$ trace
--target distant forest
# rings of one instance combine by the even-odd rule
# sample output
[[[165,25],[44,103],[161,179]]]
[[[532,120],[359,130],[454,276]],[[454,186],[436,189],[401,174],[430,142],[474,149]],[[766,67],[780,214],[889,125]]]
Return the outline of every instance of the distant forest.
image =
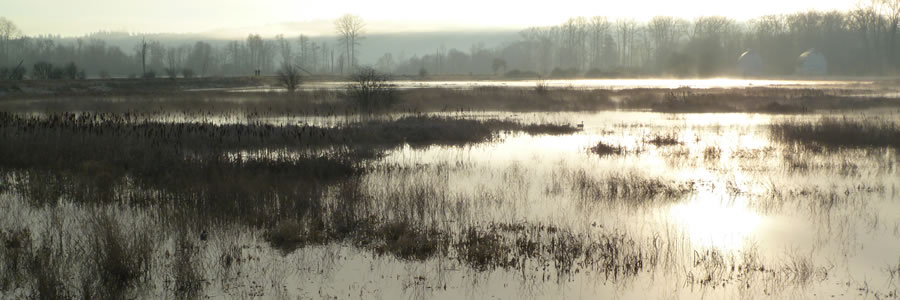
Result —
[[[604,17],[575,17],[557,26],[527,28],[505,41],[474,41],[469,48],[439,46],[429,52],[418,49],[394,49],[377,54],[358,55],[367,50],[364,22],[356,16],[357,34],[349,41],[336,20],[336,34],[330,37],[286,36],[263,37],[254,33],[240,40],[205,39],[197,35],[194,40],[157,38],[135,34],[102,32],[78,38],[51,36],[32,37],[23,35],[12,21],[0,17],[0,78],[44,78],[56,76],[71,77],[135,77],[151,75],[157,77],[225,76],[250,75],[259,69],[262,74],[274,74],[283,62],[289,62],[312,74],[346,74],[361,65],[369,65],[383,72],[409,76],[488,74],[510,77],[628,77],[651,76],[704,77],[734,75],[738,57],[749,48],[762,57],[764,74],[770,76],[786,76],[794,74],[800,53],[815,48],[827,58],[829,75],[844,76],[896,75],[900,69],[900,42],[897,37],[900,26],[900,0],[873,0],[848,11],[812,11],[781,15],[770,15],[744,21],[718,16],[701,17],[692,20],[663,16],[640,22],[630,19],[611,19]],[[131,46],[114,45],[108,42],[112,37],[120,40],[124,36],[131,39]]]

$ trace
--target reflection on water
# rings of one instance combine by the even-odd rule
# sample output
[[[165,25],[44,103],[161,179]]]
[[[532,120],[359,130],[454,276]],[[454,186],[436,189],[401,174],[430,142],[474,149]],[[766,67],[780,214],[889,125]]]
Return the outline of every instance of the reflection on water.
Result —
[[[757,239],[761,237],[760,229],[765,217],[747,207],[745,203],[727,203],[727,199],[722,199],[723,195],[710,191],[701,191],[694,198],[684,203],[674,205],[669,212],[669,220],[682,227],[694,245],[714,247],[726,251],[734,251],[741,250],[750,239]]]
[[[571,135],[535,136],[518,133],[501,133],[494,142],[461,147],[436,146],[396,148],[372,163],[375,171],[362,175],[362,185],[376,209],[388,207],[398,198],[419,200],[416,211],[451,230],[488,224],[542,224],[592,242],[612,237],[628,237],[621,250],[633,249],[649,264],[628,278],[585,263],[572,273],[554,272],[552,262],[477,272],[464,263],[442,256],[421,261],[403,260],[362,250],[347,243],[309,246],[286,255],[269,247],[256,232],[235,238],[248,247],[238,251],[254,262],[234,272],[244,275],[210,284],[210,294],[217,297],[247,297],[258,288],[268,297],[301,298],[425,298],[448,299],[471,298],[595,298],[598,294],[629,299],[664,298],[813,298],[862,296],[860,286],[880,291],[897,291],[888,268],[896,267],[900,245],[900,207],[896,192],[900,182],[895,149],[808,149],[771,140],[770,124],[786,120],[805,121],[817,119],[819,115],[709,114],[665,114],[645,112],[602,112],[469,115],[453,115],[457,117],[514,119],[529,122],[585,123],[584,130]],[[333,127],[356,119],[298,117],[263,120],[275,124],[315,124]],[[600,143],[623,148],[622,153],[597,155],[587,149]],[[273,153],[268,150],[233,152],[232,157],[265,158]],[[672,143],[653,144],[651,138],[661,135],[675,137]],[[603,261],[618,268],[630,261],[622,259]],[[278,157],[291,157],[293,149],[278,149]],[[220,249],[211,246],[210,257],[218,257]],[[545,241],[559,248],[555,235]],[[879,117],[895,120],[897,115],[885,114]],[[848,115],[850,119],[872,116]]]
[[[850,150],[816,152],[772,141],[768,126],[774,122],[816,120],[820,115],[789,116],[746,114],[662,114],[639,112],[611,112],[591,114],[572,113],[521,115],[515,117],[530,121],[585,122],[585,131],[566,136],[505,135],[499,142],[463,148],[441,147],[403,148],[389,153],[382,162],[407,166],[444,164],[453,166],[448,177],[450,181],[463,182],[460,186],[504,186],[510,189],[526,189],[526,194],[498,200],[519,209],[511,216],[498,217],[493,209],[481,216],[483,222],[511,219],[534,222],[549,222],[577,230],[597,228],[627,232],[631,235],[665,239],[685,247],[683,264],[690,265],[710,249],[723,254],[722,261],[762,261],[786,268],[786,272],[815,285],[810,291],[840,295],[849,291],[830,287],[836,281],[862,284],[858,277],[888,279],[884,266],[900,252],[896,243],[878,243],[876,238],[896,240],[900,219],[896,214],[896,196],[893,191],[900,181],[893,166],[897,158],[892,150],[871,155],[868,151]],[[689,196],[669,205],[648,204],[637,207],[598,204],[593,208],[573,199],[581,197],[575,192],[547,192],[571,183],[571,172],[582,170],[599,178],[621,178],[615,174],[693,183],[695,188]],[[586,150],[598,142],[624,147],[624,154],[599,156]],[[660,133],[673,133],[679,144],[656,146],[647,143],[647,138]],[[507,182],[510,169],[524,169],[525,184]],[[850,268],[852,273],[840,272],[836,268]],[[891,119],[897,116],[886,114],[882,118]],[[532,210],[521,210],[522,203]],[[872,116],[848,115],[848,118]],[[872,254],[882,259],[871,260]],[[681,295],[693,295],[682,290]]]

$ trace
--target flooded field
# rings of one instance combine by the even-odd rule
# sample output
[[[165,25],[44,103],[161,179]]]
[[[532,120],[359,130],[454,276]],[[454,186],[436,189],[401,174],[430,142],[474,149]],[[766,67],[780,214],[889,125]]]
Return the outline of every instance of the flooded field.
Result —
[[[877,107],[865,105],[857,109],[809,109],[776,112],[669,112],[624,108],[631,97],[610,108],[597,92],[583,91],[589,101],[566,94],[553,101],[597,103],[595,109],[540,110],[536,105],[520,109],[399,109],[365,114],[332,105],[330,110],[280,99],[219,103],[206,99],[185,108],[162,99],[135,110],[124,97],[104,106],[87,100],[67,104],[37,99],[0,103],[0,239],[0,298],[180,298],[495,299],[802,298],[900,298],[900,175],[896,167],[900,145],[900,113],[892,97],[880,98]],[[721,86],[714,82],[672,82],[658,88]],[[765,98],[825,102],[806,93]],[[828,83],[810,88],[828,90]],[[641,83],[621,83],[637,89]]]

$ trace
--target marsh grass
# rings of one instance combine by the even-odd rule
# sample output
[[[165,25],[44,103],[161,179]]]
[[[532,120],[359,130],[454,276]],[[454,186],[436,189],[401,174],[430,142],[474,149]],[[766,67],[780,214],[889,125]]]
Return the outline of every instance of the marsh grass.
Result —
[[[722,152],[721,148],[716,146],[708,146],[704,149],[703,154],[703,156],[704,160],[717,160],[721,158]]]
[[[403,259],[414,260],[422,260],[430,258],[436,255],[446,255],[449,247],[449,241],[446,234],[439,231],[433,228],[421,228],[415,225],[401,221],[395,221],[382,224],[377,227],[375,232],[367,233],[371,236],[377,237],[373,241],[366,237],[365,241],[357,243],[368,243],[368,247],[378,254],[384,254],[388,253]]]
[[[314,235],[322,230],[310,232],[305,228],[304,223],[294,220],[282,220],[265,234],[265,238],[271,246],[285,252],[289,252],[302,247],[310,243],[319,243],[327,241],[326,237],[322,235]]]
[[[319,250],[337,245],[392,258],[388,261],[423,264],[448,260],[475,271],[521,273],[523,278],[562,281],[580,273],[600,274],[601,280],[626,285],[631,280],[654,270],[675,273],[685,283],[711,289],[740,282],[741,286],[769,282],[804,285],[821,278],[822,269],[806,256],[792,256],[780,263],[764,262],[752,252],[740,257],[715,249],[694,249],[676,236],[651,232],[648,236],[614,227],[615,219],[597,226],[583,216],[532,216],[529,211],[542,209],[533,200],[556,200],[550,205],[564,209],[596,208],[613,211],[651,210],[686,199],[698,190],[698,182],[617,171],[597,172],[589,168],[563,167],[552,172],[546,194],[532,195],[528,187],[542,182],[532,179],[537,167],[514,164],[501,169],[479,168],[458,162],[372,167],[379,153],[399,147],[460,146],[496,141],[508,132],[534,134],[570,134],[576,131],[570,125],[532,124],[496,119],[457,119],[419,115],[397,118],[376,118],[344,123],[336,127],[253,123],[216,125],[208,122],[171,123],[150,121],[143,115],[85,113],[30,116],[0,113],[0,167],[3,189],[24,203],[13,210],[62,212],[73,206],[86,211],[86,216],[71,223],[85,225],[83,236],[64,232],[32,236],[30,229],[0,228],[0,289],[15,298],[141,298],[145,289],[158,296],[156,282],[164,281],[163,294],[184,298],[204,297],[210,281],[230,285],[229,278],[254,276],[244,295],[273,296],[259,291],[281,290],[287,273],[282,263]],[[811,212],[826,215],[837,207],[857,205],[862,196],[841,197],[838,190],[807,199],[788,192],[772,197],[774,202],[800,197]],[[570,108],[602,103],[603,92],[550,90],[539,97],[561,97]],[[447,101],[461,94],[508,97],[510,101],[523,91],[477,89],[469,91],[443,91]],[[643,143],[657,146],[680,145],[677,132],[647,137]],[[483,171],[497,181],[459,189],[466,181],[450,183]],[[127,221],[130,214],[109,207],[152,212],[145,223]],[[226,238],[237,232],[260,237],[248,245]],[[706,147],[703,159],[722,158],[719,146]],[[767,151],[732,152],[732,156],[766,157]],[[344,254],[332,252],[320,260],[334,264]],[[58,241],[69,234],[85,240],[82,244]],[[623,149],[601,143],[604,153],[621,153]],[[541,100],[538,96],[525,95],[525,102]],[[540,106],[534,103],[516,107],[523,110]],[[70,265],[80,265],[82,269],[66,270]],[[65,228],[51,221],[49,228]],[[77,271],[97,276],[75,276]],[[267,254],[272,262],[258,260]],[[672,147],[686,153],[688,147]]]
[[[582,201],[589,203],[623,204],[633,207],[646,207],[657,201],[678,201],[695,191],[695,184],[691,182],[679,182],[657,178],[640,176],[636,174],[611,174],[607,176],[594,176],[581,169],[570,174],[572,187]]]
[[[30,257],[27,263],[28,272],[34,280],[31,289],[31,294],[36,295],[42,299],[66,299],[71,297],[69,290],[65,287],[70,280],[62,275],[61,269],[65,268],[62,256],[55,249],[48,245],[42,245],[31,252]]]
[[[650,136],[644,137],[644,143],[650,144],[659,147],[679,145],[683,143],[679,140],[677,132],[670,132],[668,133],[656,133]]]
[[[465,231],[460,241],[456,244],[459,254],[460,259],[470,265],[476,270],[485,270],[489,268],[507,267],[515,262],[511,257],[512,253],[508,246],[503,243],[502,238],[496,231],[492,230],[486,231],[471,227]]]
[[[366,172],[366,162],[373,154],[330,148],[350,145],[379,152],[397,146],[459,145],[493,141],[503,131],[522,131],[533,134],[562,134],[576,130],[566,125],[540,124],[524,124],[512,121],[453,119],[424,116],[403,118],[391,121],[378,120],[332,128],[307,126],[250,124],[215,125],[206,123],[175,124],[137,121],[128,115],[96,114],[53,114],[43,117],[25,117],[4,113],[0,117],[0,165],[12,180],[8,186],[36,205],[55,205],[60,199],[69,198],[81,203],[125,203],[144,206],[171,203],[172,210],[167,214],[196,216],[198,221],[240,220],[248,224],[268,226],[281,219],[300,218],[321,213],[318,200],[329,185]],[[355,224],[342,222],[356,217],[330,220],[342,232],[350,231]],[[258,154],[255,158],[233,152],[250,150]],[[354,203],[337,203],[354,208]],[[353,209],[337,209],[348,213]]]
[[[600,156],[612,155],[616,155],[623,154],[625,151],[624,147],[618,146],[614,146],[606,144],[601,141],[596,144],[588,149],[590,152]]]
[[[771,130],[774,137],[786,142],[794,142],[818,146],[836,148],[879,148],[884,147],[900,149],[900,127],[895,123],[882,120],[823,117],[814,122],[787,121],[772,125]]]
[[[646,92],[638,98],[642,106],[648,107],[657,112],[676,113],[738,112],[746,112],[780,114],[795,114],[806,113],[818,110],[859,110],[880,107],[895,107],[897,103],[886,97],[851,97],[839,91],[830,92],[822,90],[805,88],[789,89],[758,87],[752,88],[726,88],[698,89],[682,88],[654,93]]]
[[[25,227],[20,229],[6,230],[0,230],[0,241],[2,241],[2,247],[0,250],[2,261],[0,261],[0,284],[0,290],[4,291],[8,291],[14,286],[18,286],[23,279],[21,275],[27,263],[27,256],[31,251],[33,246],[32,243],[31,232]]]
[[[152,238],[147,231],[139,230],[123,231],[123,226],[111,215],[102,213],[91,220],[94,234],[92,242],[93,250],[91,256],[98,280],[102,290],[111,291],[124,291],[137,285],[148,278],[153,252],[156,247]]]
[[[890,275],[890,278],[894,280],[900,281],[900,259],[898,259],[898,263],[896,265],[892,264],[888,264],[887,270]]]
[[[195,299],[199,297],[205,285],[205,280],[203,274],[204,269],[203,260],[198,257],[203,252],[200,245],[196,243],[194,238],[190,237],[187,232],[182,231],[176,234],[174,252],[172,258],[170,275],[166,282],[172,285],[172,289],[176,298],[181,299]]]

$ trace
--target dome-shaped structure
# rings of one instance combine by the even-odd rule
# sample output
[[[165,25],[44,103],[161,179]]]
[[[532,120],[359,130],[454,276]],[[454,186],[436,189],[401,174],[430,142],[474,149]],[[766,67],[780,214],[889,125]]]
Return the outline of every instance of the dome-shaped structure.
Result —
[[[739,58],[737,64],[737,70],[740,75],[745,76],[757,76],[762,75],[763,71],[763,62],[761,57],[755,52],[751,49],[747,49]]]
[[[801,54],[798,59],[796,72],[798,75],[817,76],[822,76],[827,74],[828,72],[827,60],[823,54],[817,50],[813,48]]]

